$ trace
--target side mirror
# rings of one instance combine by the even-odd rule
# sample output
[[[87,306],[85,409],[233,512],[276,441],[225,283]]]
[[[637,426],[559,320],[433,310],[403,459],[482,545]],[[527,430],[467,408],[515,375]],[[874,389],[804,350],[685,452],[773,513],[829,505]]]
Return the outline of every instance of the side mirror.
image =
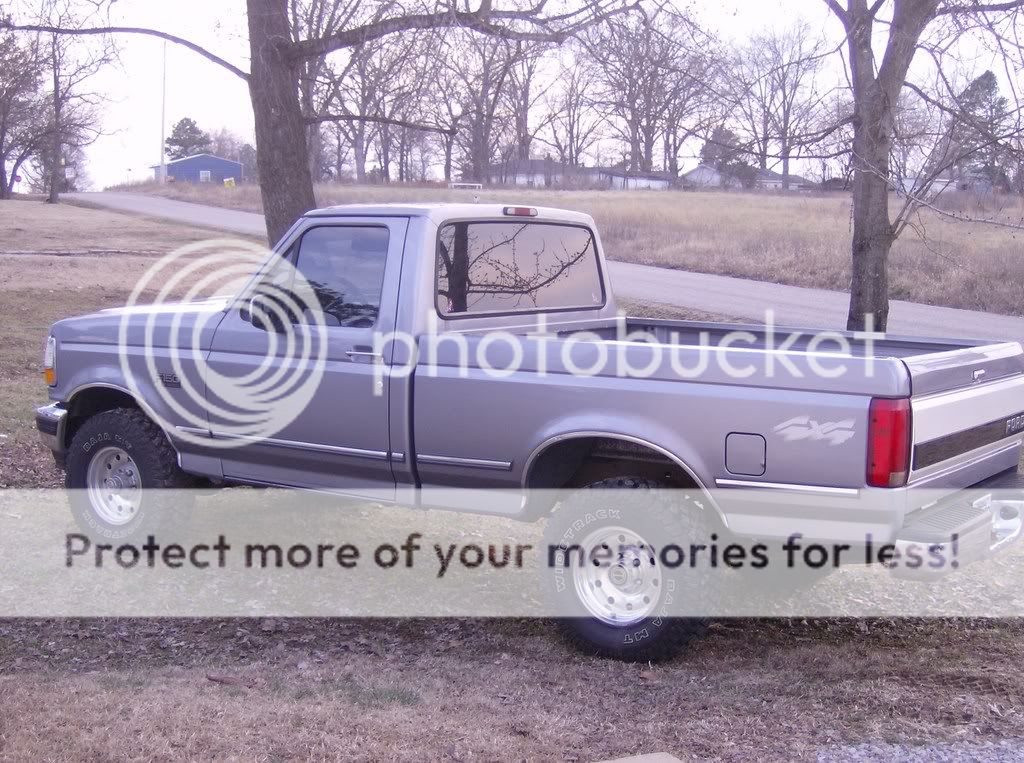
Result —
[[[284,332],[284,327],[280,314],[281,310],[275,308],[273,299],[267,295],[257,293],[244,302],[239,311],[240,318],[249,322],[256,328],[267,331]]]

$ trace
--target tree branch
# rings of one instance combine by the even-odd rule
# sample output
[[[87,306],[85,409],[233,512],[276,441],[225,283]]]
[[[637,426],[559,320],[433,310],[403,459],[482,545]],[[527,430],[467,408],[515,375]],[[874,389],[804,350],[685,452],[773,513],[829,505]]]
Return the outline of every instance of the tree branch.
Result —
[[[996,12],[1016,10],[1024,9],[1024,0],[1009,0],[1006,2],[988,4],[984,3],[970,3],[963,5],[949,5],[937,10],[935,14],[939,16],[946,15],[951,15]]]
[[[319,114],[319,115],[304,118],[306,122],[312,124],[327,122],[367,122],[397,126],[449,135],[454,135],[458,132],[456,128],[446,128],[403,120],[395,118],[345,114]]]
[[[14,31],[31,31],[62,35],[77,35],[135,34],[160,38],[185,47],[195,52],[231,72],[245,81],[249,81],[249,74],[213,53],[190,41],[175,35],[152,29],[136,27],[123,27],[117,26],[70,29],[57,26],[34,24],[14,24],[0,19],[0,29],[8,29]]]
[[[828,7],[844,26],[848,28],[849,17],[847,13],[839,4],[836,0],[823,0]]]
[[[519,11],[493,11],[490,0],[484,0],[476,11],[449,10],[432,13],[410,14],[377,20],[354,28],[339,30],[326,37],[292,42],[288,46],[289,55],[296,60],[320,56],[335,50],[352,47],[393,34],[408,31],[452,27],[463,27],[491,36],[510,40],[560,43],[587,26],[640,7],[640,0],[635,0],[604,10],[598,10],[604,2],[591,0],[584,10],[570,12],[557,17],[543,18],[537,15],[544,3],[539,4],[532,9]],[[519,30],[497,23],[499,21],[525,21],[544,31],[531,31]],[[545,29],[555,23],[569,21],[564,28],[553,31]],[[583,15],[585,10],[594,7],[593,14]]]

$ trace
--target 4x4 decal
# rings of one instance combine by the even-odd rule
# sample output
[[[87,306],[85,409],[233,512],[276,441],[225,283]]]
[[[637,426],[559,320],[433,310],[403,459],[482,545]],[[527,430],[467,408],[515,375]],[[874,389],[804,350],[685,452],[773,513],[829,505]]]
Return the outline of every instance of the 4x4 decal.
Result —
[[[832,445],[840,445],[855,436],[854,419],[847,419],[835,422],[824,422],[820,423],[805,415],[795,417],[776,425],[773,431],[781,436],[787,441],[811,440],[818,441],[825,441]]]

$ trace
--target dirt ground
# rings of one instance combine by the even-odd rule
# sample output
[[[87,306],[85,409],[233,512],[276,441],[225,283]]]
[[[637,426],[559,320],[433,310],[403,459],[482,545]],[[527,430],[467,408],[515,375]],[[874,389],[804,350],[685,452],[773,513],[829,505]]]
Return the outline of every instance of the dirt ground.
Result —
[[[265,761],[303,759],[596,760],[666,750],[685,760],[813,760],[842,746],[871,740],[912,746],[944,742],[967,743],[1024,737],[1017,624],[993,622],[724,621],[686,656],[654,668],[586,658],[566,650],[546,623],[525,621],[224,621],[0,621],[0,755],[9,760],[53,758],[84,760],[248,759]]]
[[[671,663],[653,666],[621,664],[582,656],[565,648],[548,622],[516,620],[246,620],[126,619],[56,620],[0,619],[0,760],[119,760],[235,759],[254,760],[598,760],[664,750],[686,760],[826,760],[860,743],[894,743],[906,751],[937,743],[968,744],[1024,739],[1024,668],[1019,649],[1024,628],[1019,620],[730,620],[714,623],[709,637]],[[0,255],[0,313],[5,319],[5,339],[0,344],[0,488],[57,486],[61,478],[34,434],[31,409],[46,399],[38,368],[47,326],[55,319],[123,301],[126,291],[156,255]],[[94,226],[97,245],[124,250],[160,239],[162,245],[207,234],[160,224],[76,208],[70,214],[98,219],[68,226],[47,245],[80,252],[79,227]],[[0,204],[0,241],[23,222]],[[667,317],[669,308],[640,305],[632,308]],[[41,210],[62,222],[61,207]]]
[[[5,253],[24,252],[47,253],[165,253],[183,245],[211,238],[213,233],[200,229],[181,226],[176,224],[65,204],[52,205],[38,200],[23,198],[0,202],[0,229],[3,233],[0,249]]]

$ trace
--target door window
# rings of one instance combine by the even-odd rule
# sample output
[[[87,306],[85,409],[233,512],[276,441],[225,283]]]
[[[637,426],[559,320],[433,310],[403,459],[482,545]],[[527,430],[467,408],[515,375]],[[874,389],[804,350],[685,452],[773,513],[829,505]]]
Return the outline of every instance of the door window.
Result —
[[[296,267],[311,289],[316,300],[310,300],[322,310],[324,323],[328,326],[337,326],[367,328],[375,324],[379,311],[389,240],[388,228],[371,226],[322,226],[311,229],[304,234],[300,242]],[[308,310],[303,317],[304,322],[313,322]]]

